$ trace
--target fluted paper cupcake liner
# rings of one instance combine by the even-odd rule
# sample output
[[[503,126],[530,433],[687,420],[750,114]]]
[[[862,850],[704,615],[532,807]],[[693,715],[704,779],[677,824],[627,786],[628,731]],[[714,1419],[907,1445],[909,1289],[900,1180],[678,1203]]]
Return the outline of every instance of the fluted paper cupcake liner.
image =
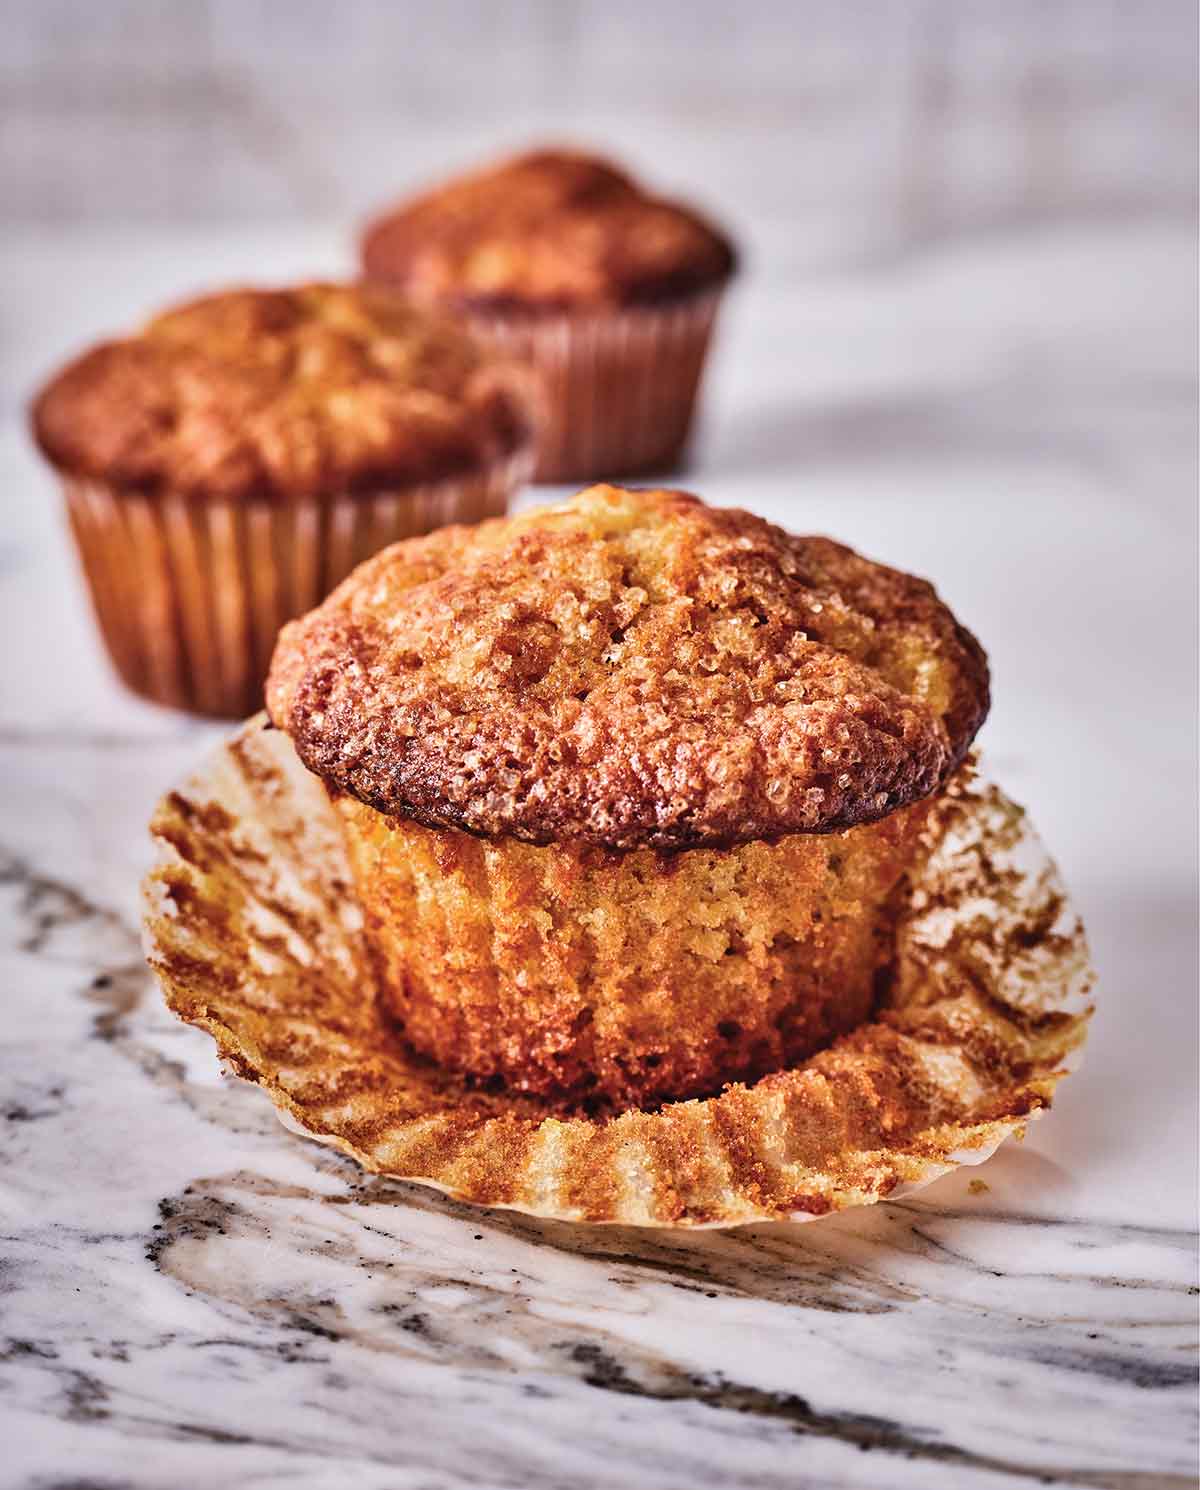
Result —
[[[667,469],[677,461],[688,439],[720,296],[719,290],[670,305],[591,312],[532,315],[474,312],[467,318],[472,330],[507,359],[531,366],[539,376],[543,405],[535,480],[542,482],[588,481],[650,473]]]
[[[482,1092],[410,1051],[381,1011],[338,821],[321,783],[301,766],[286,735],[267,728],[261,716],[242,727],[199,772],[163,801],[151,826],[160,857],[145,886],[146,953],[176,1014],[211,1033],[229,1069],[265,1088],[287,1125],[350,1156],[370,1171],[432,1185],[465,1201],[571,1221],[690,1227],[821,1216],[920,1186],[961,1164],[977,1163],[1049,1105],[1057,1083],[1075,1062],[1086,1034],[1091,976],[1084,934],[1055,869],[1024,815],[995,788],[976,781],[944,797],[930,854],[913,873],[897,930],[892,976],[870,1021],[802,1063],[715,1096],[602,1119],[551,1117],[535,1098]]]
[[[81,478],[63,477],[68,513],[102,636],[119,675],[132,690],[158,702],[205,715],[239,719],[262,705],[262,686],[279,629],[286,621],[314,607],[360,562],[387,544],[454,522],[472,522],[504,513],[510,494],[528,478],[533,455],[525,450],[481,473],[396,489],[285,500],[210,501],[175,493],[147,494]]]

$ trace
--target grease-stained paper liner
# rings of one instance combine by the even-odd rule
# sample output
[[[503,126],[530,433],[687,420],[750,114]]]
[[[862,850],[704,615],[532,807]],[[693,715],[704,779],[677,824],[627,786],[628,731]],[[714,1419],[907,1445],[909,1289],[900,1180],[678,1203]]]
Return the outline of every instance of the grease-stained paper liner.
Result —
[[[974,783],[946,799],[934,848],[914,880],[898,930],[895,975],[874,1020],[797,1067],[715,1096],[599,1120],[548,1117],[535,1099],[474,1092],[403,1045],[379,1013],[339,827],[320,783],[300,765],[286,736],[257,717],[242,727],[200,771],[162,802],[151,825],[161,860],[145,881],[147,953],[175,1013],[210,1032],[231,1069],[266,1088],[288,1125],[343,1151],[371,1171],[430,1184],[466,1201],[566,1220],[666,1226],[717,1226],[788,1217],[810,1218],[876,1200],[982,1158],[1046,1106],[1086,1035],[1091,975],[1084,935],[1051,862],[1022,814],[995,787]]]
[[[217,717],[240,718],[262,705],[262,687],[278,631],[286,621],[315,607],[355,566],[387,544],[454,522],[474,522],[504,513],[509,495],[528,479],[534,458],[528,447],[481,472],[390,490],[325,494],[274,501],[269,499],[207,500],[170,492],[149,494],[80,478],[64,477],[67,508],[100,631],[119,675],[132,690],[161,703]]]
[[[542,396],[535,481],[543,482],[585,481],[653,473],[675,464],[689,433],[721,291],[707,291],[670,305],[527,315],[472,311],[467,318],[472,332],[507,360],[531,366],[538,375]]]

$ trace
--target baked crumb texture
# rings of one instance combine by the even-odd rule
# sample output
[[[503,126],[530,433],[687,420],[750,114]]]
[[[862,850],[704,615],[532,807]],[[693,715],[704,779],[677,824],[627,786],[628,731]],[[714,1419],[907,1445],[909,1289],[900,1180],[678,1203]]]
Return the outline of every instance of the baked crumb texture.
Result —
[[[925,582],[869,561],[827,538],[797,538],[745,512],[714,509],[685,494],[595,487],[565,505],[397,544],[362,565],[320,608],[283,629],[266,691],[271,718],[292,737],[303,763],[334,788],[383,813],[432,827],[543,844],[586,844],[613,851],[726,847],[796,833],[828,833],[879,819],[936,791],[960,764],[989,706],[984,652]]]
[[[152,823],[159,859],[146,884],[146,944],[151,962],[178,1017],[209,1031],[227,1067],[265,1088],[290,1126],[349,1155],[370,1171],[435,1185],[462,1200],[561,1220],[686,1227],[817,1216],[877,1201],[982,1157],[1047,1107],[1086,1037],[1091,980],[1086,941],[1057,873],[1025,817],[992,786],[955,780],[931,804],[926,843],[908,874],[894,929],[892,965],[871,1017],[828,1047],[753,1084],[733,1084],[716,1096],[605,1116],[562,1116],[540,1098],[508,1090],[491,1092],[412,1052],[379,999],[337,815],[284,736],[257,721],[223,745],[203,770],[164,799]]]
[[[406,304],[394,293],[381,288],[311,284],[284,290],[237,290],[206,297],[158,316],[138,335],[94,347],[56,376],[36,399],[31,413],[35,435],[46,456],[65,474],[149,494],[175,493],[193,499],[282,501],[413,485],[483,471],[531,442],[533,421],[530,376],[502,366],[462,328]]]
[[[735,253],[727,238],[695,212],[647,193],[625,173],[600,158],[563,150],[538,150],[457,179],[386,214],[367,229],[361,248],[366,275],[401,286],[406,293],[423,302],[531,314],[562,311],[666,304],[724,285],[734,270]]]
[[[924,802],[842,833],[664,855],[647,848],[619,856],[578,845],[532,846],[511,838],[487,840],[383,816],[351,798],[339,802],[382,1004],[416,1050],[492,1089],[535,1093],[566,1111],[613,1111],[715,1092],[730,1080],[750,1080],[794,1064],[865,1020],[892,950],[897,886],[915,859],[929,805]]]

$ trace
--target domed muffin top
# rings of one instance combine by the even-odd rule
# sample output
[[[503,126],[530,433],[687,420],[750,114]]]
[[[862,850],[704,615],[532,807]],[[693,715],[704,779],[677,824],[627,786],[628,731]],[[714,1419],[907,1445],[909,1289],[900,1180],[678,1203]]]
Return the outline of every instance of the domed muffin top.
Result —
[[[241,289],[209,296],[159,315],[137,336],[96,346],[60,373],[37,397],[32,413],[35,436],[49,459],[66,472],[150,491],[166,489],[205,498],[293,497],[431,480],[475,469],[513,450],[530,436],[523,378],[491,361],[465,332],[408,305],[387,290],[321,284],[278,290]]]
[[[963,758],[988,709],[988,671],[983,651],[924,581],[871,562],[829,539],[794,537],[746,512],[710,508],[689,495],[598,486],[559,506],[402,542],[367,561],[315,611],[283,628],[267,685],[268,710],[311,771],[382,812],[488,836],[510,835],[537,843],[580,839],[618,851],[646,845],[671,850],[842,828],[874,819],[936,790]]]
[[[733,247],[717,230],[687,208],[650,196],[625,174],[602,160],[569,151],[542,149],[457,180],[401,206],[368,228],[361,251],[367,275],[396,283],[422,301],[529,311],[669,302],[724,282],[734,269]]]

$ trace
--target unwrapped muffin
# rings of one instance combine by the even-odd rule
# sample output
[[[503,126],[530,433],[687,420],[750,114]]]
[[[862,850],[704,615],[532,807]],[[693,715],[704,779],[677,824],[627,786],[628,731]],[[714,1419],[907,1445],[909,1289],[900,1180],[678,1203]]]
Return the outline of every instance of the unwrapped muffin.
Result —
[[[796,538],[744,512],[712,510],[688,495],[596,487],[563,506],[401,543],[364,564],[316,611],[284,629],[270,672],[267,708],[306,766],[324,780],[341,813],[383,1001],[408,1040],[424,1054],[481,1082],[536,1094],[564,1107],[643,1105],[705,1093],[791,1065],[867,1018],[890,955],[897,892],[919,853],[930,802],[960,768],[989,703],[985,656],[926,583],[871,562],[824,538]]]
[[[364,273],[426,303],[453,309],[495,346],[532,364],[542,379],[547,414],[540,433],[537,478],[544,481],[585,480],[665,469],[677,460],[688,436],[717,306],[735,266],[734,249],[720,231],[687,207],[653,197],[614,166],[590,156],[562,150],[540,150],[465,177],[398,207],[368,228],[361,247]]]
[[[263,680],[279,626],[315,604],[361,560],[397,538],[499,513],[531,467],[533,418],[528,375],[501,365],[463,330],[380,289],[312,284],[285,290],[238,290],[208,297],[159,315],[139,334],[95,347],[58,374],[36,399],[32,413],[35,438],[63,479],[71,521],[102,632],[120,676],[134,690],[160,702],[215,715],[240,716],[260,705]]]

